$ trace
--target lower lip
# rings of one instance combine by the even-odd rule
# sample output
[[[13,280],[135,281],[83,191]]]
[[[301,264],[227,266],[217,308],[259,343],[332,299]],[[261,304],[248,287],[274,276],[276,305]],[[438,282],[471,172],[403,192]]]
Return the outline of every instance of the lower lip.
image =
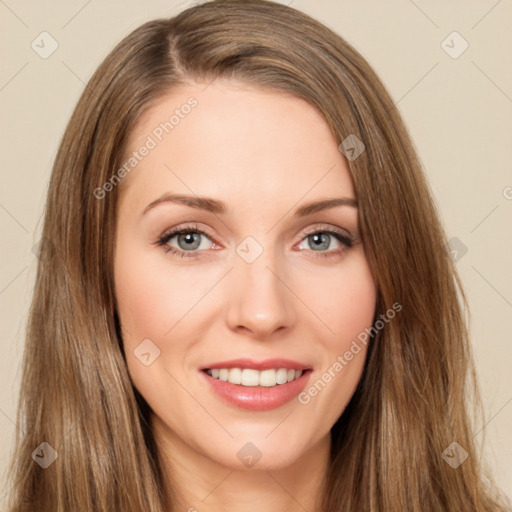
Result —
[[[297,379],[288,383],[278,385],[271,387],[264,387],[260,386],[254,387],[239,385],[213,378],[203,371],[201,372],[214,392],[228,403],[242,409],[256,411],[265,411],[274,409],[280,407],[294,399],[304,388],[311,372],[307,370]]]

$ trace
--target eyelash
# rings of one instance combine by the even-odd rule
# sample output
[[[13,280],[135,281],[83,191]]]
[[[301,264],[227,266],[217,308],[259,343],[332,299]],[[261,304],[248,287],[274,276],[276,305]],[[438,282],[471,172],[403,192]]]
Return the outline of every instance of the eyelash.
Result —
[[[166,254],[169,253],[174,256],[183,258],[196,257],[199,251],[184,251],[168,245],[168,242],[177,235],[192,233],[199,234],[204,236],[211,240],[211,238],[207,233],[195,226],[185,226],[165,233],[157,240],[156,245],[163,247]],[[309,249],[310,252],[314,252],[316,257],[329,257],[341,254],[354,245],[354,240],[349,236],[331,228],[327,229],[318,228],[305,232],[300,242],[311,235],[318,234],[327,234],[332,236],[341,243],[344,247],[338,250],[316,251]]]

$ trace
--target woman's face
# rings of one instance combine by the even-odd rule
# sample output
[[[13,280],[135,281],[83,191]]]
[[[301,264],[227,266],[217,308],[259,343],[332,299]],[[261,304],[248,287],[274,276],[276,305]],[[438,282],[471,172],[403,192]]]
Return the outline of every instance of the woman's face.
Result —
[[[144,114],[131,136],[127,157],[129,172],[121,184],[115,252],[115,285],[127,364],[133,383],[152,408],[155,435],[175,451],[189,452],[230,467],[284,468],[329,440],[329,430],[346,407],[360,379],[366,356],[366,347],[360,343],[355,351],[353,341],[372,324],[377,293],[360,238],[355,192],[344,156],[321,115],[303,100],[280,93],[217,80],[208,86],[191,84],[165,97]]]

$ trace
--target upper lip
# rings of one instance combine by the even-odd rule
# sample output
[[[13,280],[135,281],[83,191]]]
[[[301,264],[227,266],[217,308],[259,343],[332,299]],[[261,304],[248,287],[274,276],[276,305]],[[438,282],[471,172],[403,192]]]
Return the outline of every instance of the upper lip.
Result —
[[[213,369],[234,368],[262,370],[283,368],[299,370],[306,370],[312,368],[309,366],[299,362],[288,359],[278,358],[268,359],[260,361],[256,361],[248,358],[240,358],[227,361],[216,362],[203,366],[201,370]]]

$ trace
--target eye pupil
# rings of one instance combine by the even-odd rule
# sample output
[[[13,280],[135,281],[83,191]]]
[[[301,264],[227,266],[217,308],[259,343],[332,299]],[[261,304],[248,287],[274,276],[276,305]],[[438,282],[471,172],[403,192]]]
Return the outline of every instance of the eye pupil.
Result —
[[[178,235],[178,244],[182,250],[190,250],[199,248],[200,242],[200,238],[201,234],[197,233],[187,233]],[[182,246],[181,242],[185,242],[185,246]]]
[[[330,236],[328,234],[322,233],[314,233],[316,234],[309,235],[310,240],[314,241],[313,242],[313,248],[318,249],[328,249],[330,240]]]

